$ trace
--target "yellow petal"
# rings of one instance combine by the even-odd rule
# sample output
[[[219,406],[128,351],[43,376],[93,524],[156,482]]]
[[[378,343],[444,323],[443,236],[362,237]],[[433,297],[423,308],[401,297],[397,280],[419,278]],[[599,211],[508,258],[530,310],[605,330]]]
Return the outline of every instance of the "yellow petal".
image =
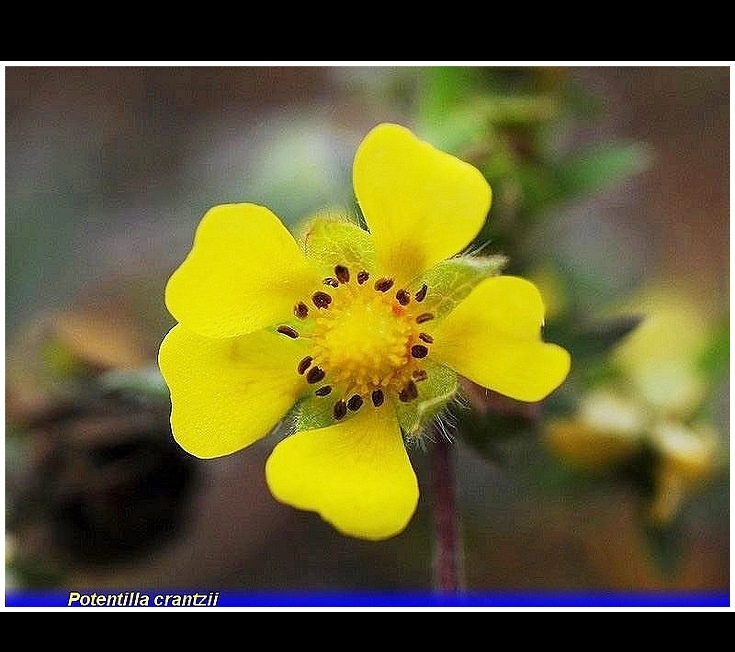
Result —
[[[210,458],[229,454],[245,447],[267,434],[284,416],[305,389],[304,379],[296,371],[299,360],[304,356],[304,343],[276,333],[261,331],[232,339],[206,338],[177,325],[168,334],[160,347],[159,365],[171,393],[172,410],[171,423],[174,437],[183,448],[197,457]]]
[[[556,345],[542,342],[540,336],[544,310],[539,292],[531,282],[515,277],[501,276],[490,278],[482,282],[432,331],[435,341],[432,347],[432,357],[456,370],[460,374],[485,387],[519,400],[532,402],[541,400],[564,381],[570,368],[570,356],[566,350]]]
[[[297,508],[316,512],[343,534],[370,540],[380,540],[396,535],[404,529],[415,511],[419,494],[417,480],[409,460],[394,413],[386,405],[380,409],[364,406],[362,410],[344,421],[322,429],[299,432],[281,441],[275,448],[266,465],[266,478],[271,491],[278,500]]]
[[[293,308],[318,282],[295,240],[274,214],[266,208],[251,204],[230,204],[215,207],[208,211],[198,227],[191,252],[171,277],[166,288],[166,304],[172,315],[189,329],[209,337],[229,337],[251,332],[273,324],[292,315]]]
[[[479,232],[485,221],[491,202],[491,190],[483,175],[474,167],[416,138],[408,129],[392,124],[381,124],[370,131],[358,148],[354,161],[353,180],[356,197],[374,238],[376,251],[382,274],[393,276],[400,285],[405,284],[417,275],[465,248]]]

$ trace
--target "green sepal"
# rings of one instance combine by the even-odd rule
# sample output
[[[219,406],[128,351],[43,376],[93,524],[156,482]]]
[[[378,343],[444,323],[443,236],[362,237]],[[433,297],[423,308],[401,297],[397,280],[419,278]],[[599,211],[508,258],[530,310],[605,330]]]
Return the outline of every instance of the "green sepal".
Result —
[[[292,430],[295,432],[306,430],[313,430],[326,427],[335,424],[333,413],[335,399],[331,401],[330,396],[322,397],[315,396],[312,394],[302,399],[295,407],[292,414],[291,419]]]
[[[418,391],[418,398],[406,403],[396,400],[396,413],[402,430],[407,438],[415,437],[443,410],[458,391],[459,383],[457,374],[447,367],[437,364],[426,364],[427,379],[416,383]]]
[[[409,288],[414,293],[420,290],[423,284],[427,285],[428,290],[422,306],[426,311],[434,314],[435,318],[440,318],[448,314],[459,303],[484,279],[500,274],[507,261],[506,257],[499,255],[492,256],[460,256],[440,262],[415,281]]]
[[[344,265],[354,274],[363,269],[374,269],[376,260],[372,237],[369,233],[358,225],[345,218],[331,215],[322,215],[314,218],[304,227],[302,239],[305,254],[325,277],[334,276],[334,269],[336,265]]]

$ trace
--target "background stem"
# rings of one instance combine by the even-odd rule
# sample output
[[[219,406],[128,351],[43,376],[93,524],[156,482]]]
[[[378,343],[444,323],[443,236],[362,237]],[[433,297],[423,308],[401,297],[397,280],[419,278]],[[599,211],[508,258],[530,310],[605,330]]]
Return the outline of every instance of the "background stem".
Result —
[[[451,443],[444,433],[437,432],[437,438],[431,449],[431,466],[433,505],[434,548],[433,567],[434,589],[442,593],[456,593],[464,589],[461,569],[462,555],[455,498],[455,483]]]

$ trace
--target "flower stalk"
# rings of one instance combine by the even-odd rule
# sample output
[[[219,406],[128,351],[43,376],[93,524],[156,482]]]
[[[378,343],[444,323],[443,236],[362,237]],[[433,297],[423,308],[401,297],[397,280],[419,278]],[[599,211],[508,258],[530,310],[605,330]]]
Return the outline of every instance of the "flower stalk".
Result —
[[[433,565],[433,578],[434,588],[437,592],[447,594],[460,592],[464,589],[463,566],[463,555],[458,514],[456,507],[455,479],[451,440],[437,428],[437,438],[430,451],[433,504],[432,509],[434,542]]]

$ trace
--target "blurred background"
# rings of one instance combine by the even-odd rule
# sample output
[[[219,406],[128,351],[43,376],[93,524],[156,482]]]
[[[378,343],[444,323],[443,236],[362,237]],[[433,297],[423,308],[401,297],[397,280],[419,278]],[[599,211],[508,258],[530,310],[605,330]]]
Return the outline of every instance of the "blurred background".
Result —
[[[489,224],[475,243],[485,252],[509,255],[509,271],[531,277],[541,289],[548,307],[546,338],[566,345],[575,363],[568,382],[542,406],[516,405],[466,386],[472,408],[457,415],[456,470],[466,586],[472,590],[729,590],[729,159],[730,72],[728,67],[412,68],[408,67],[6,67],[6,583],[7,587],[184,588],[275,590],[429,590],[432,585],[431,495],[428,458],[420,449],[410,451],[422,491],[417,515],[403,534],[377,544],[342,537],[316,516],[280,505],[268,494],[263,469],[273,438],[224,459],[204,461],[188,457],[170,439],[167,397],[154,368],[158,345],[173,322],[162,303],[166,279],[186,255],[201,215],[214,204],[248,201],[267,205],[290,226],[325,206],[352,207],[351,166],[356,145],[376,122],[396,121],[480,167],[494,188]]]

